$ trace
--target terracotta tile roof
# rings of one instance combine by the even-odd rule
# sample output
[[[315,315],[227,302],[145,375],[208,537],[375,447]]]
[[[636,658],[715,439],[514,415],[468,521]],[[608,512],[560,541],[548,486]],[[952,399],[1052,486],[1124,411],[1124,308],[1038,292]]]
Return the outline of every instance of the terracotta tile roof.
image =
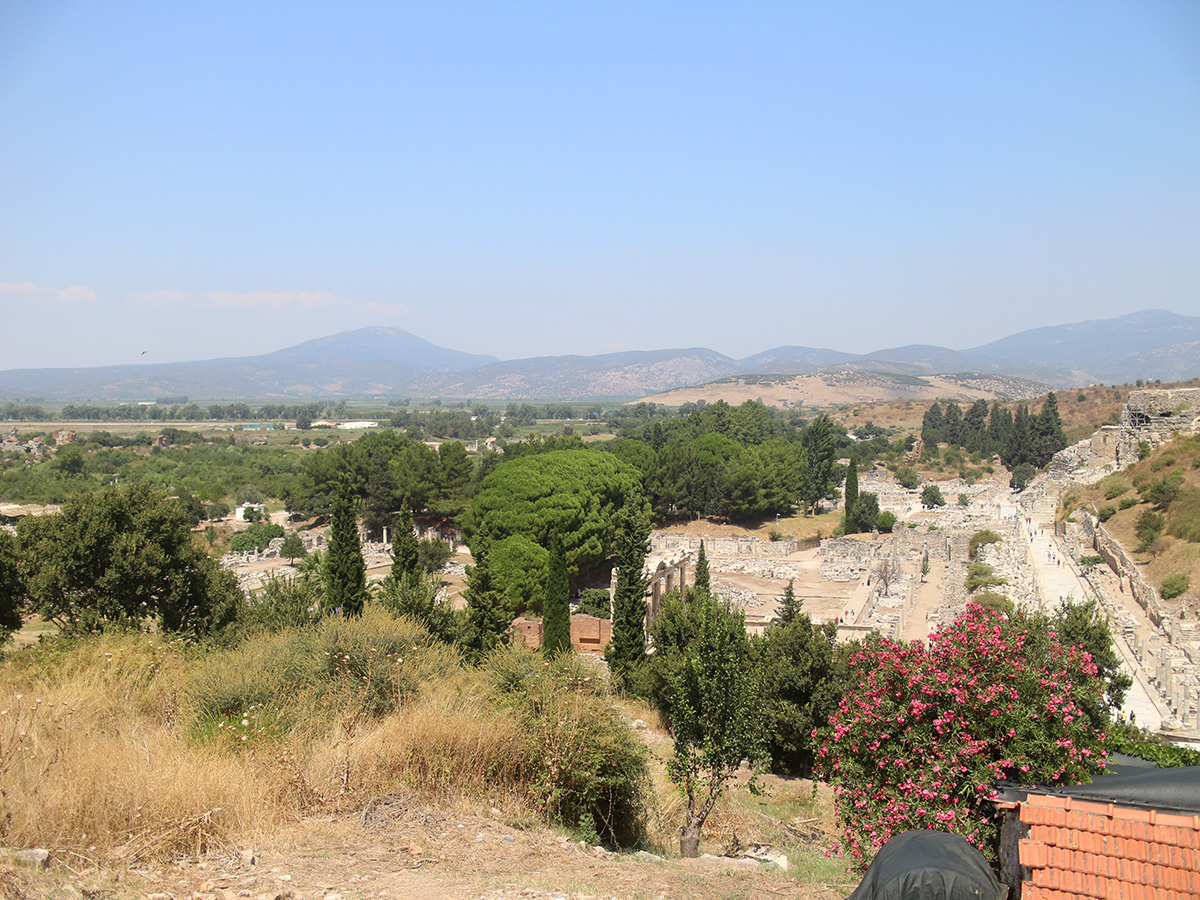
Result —
[[[1018,841],[1019,863],[1028,870],[1029,878],[1022,880],[1020,896],[1024,900],[1072,900],[1076,898],[1102,898],[1106,900],[1194,900],[1200,896],[1200,815],[1188,815],[1135,808],[1073,797],[1031,793],[1019,807],[1020,821],[1029,827],[1028,837]]]

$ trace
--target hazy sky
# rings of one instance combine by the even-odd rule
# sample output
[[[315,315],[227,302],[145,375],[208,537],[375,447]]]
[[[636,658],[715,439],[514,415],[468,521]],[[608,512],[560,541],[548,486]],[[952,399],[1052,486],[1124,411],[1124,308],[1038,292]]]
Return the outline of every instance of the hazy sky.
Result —
[[[1200,316],[1200,3],[1190,0],[943,2],[494,2],[161,2],[0,0],[0,368],[171,361],[257,354],[367,324],[397,325],[443,346],[507,358],[701,345],[737,357],[790,343],[859,352],[917,342],[966,349],[1023,329],[1158,308]]]

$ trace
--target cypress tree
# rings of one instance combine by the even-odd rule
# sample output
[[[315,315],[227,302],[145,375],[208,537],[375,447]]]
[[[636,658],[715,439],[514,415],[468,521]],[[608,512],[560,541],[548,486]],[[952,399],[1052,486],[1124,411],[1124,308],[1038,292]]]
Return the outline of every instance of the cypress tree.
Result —
[[[794,579],[790,579],[786,588],[779,609],[779,619],[781,624],[787,624],[795,620],[799,614],[802,606],[802,601],[797,601],[794,589]]]
[[[467,571],[468,583],[466,594],[466,623],[461,646],[469,660],[477,662],[493,649],[506,643],[511,620],[507,606],[501,593],[495,586],[488,566],[486,552],[481,551],[474,563]]]
[[[646,648],[645,625],[647,584],[644,573],[645,559],[649,552],[650,522],[642,510],[640,501],[629,498],[616,517],[616,534],[617,578],[613,597],[612,632],[606,655],[611,671],[619,678],[625,677],[644,660]]]
[[[711,596],[711,589],[709,569],[706,556],[704,542],[701,540],[694,572],[694,580],[693,591]]]
[[[855,460],[851,458],[846,475],[844,493],[843,533],[848,534],[858,533],[860,529],[857,520],[859,492],[858,487],[857,467]]]
[[[419,544],[414,532],[413,522],[407,497],[402,504],[399,516],[394,524],[391,546],[393,560],[391,570],[391,577],[399,584],[405,577],[419,572],[420,567],[419,552]]]
[[[934,402],[924,414],[921,437],[926,446],[934,447],[943,440],[942,432],[943,424],[943,412],[940,404]]]
[[[1068,443],[1062,425],[1055,394],[1051,392],[1047,397],[1040,413],[1034,423],[1035,439],[1035,457],[1034,464],[1040,467],[1048,464],[1054,454],[1066,447]]]
[[[547,569],[547,579],[543,609],[542,652],[549,656],[571,651],[570,627],[569,584],[566,559],[559,536],[556,532],[551,539]]]
[[[331,612],[340,608],[345,616],[356,616],[361,614],[367,596],[364,560],[361,551],[353,502],[348,484],[344,482],[340,485],[333,503],[328,552],[325,559],[325,612]]]

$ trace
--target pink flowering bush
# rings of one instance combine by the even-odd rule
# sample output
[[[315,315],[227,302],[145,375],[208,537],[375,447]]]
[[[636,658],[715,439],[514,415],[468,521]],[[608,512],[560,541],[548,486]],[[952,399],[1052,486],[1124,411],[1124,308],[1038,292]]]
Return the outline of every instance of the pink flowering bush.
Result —
[[[1105,735],[1093,728],[1082,709],[1102,702],[1104,685],[1089,654],[1076,647],[1063,647],[1053,632],[1030,635],[1027,620],[972,605],[963,616],[931,636],[928,645],[881,640],[868,645],[850,659],[849,689],[820,737],[817,771],[831,782],[842,830],[840,850],[860,859],[863,868],[890,837],[911,828],[957,832],[994,859],[997,822],[988,801],[995,799],[994,782],[1003,778],[1027,784],[1083,783],[1103,767]]]

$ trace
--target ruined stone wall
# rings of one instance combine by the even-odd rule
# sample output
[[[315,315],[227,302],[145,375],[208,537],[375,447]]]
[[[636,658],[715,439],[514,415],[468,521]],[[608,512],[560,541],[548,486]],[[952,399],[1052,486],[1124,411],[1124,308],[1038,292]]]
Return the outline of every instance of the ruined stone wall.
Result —
[[[698,536],[663,533],[651,535],[651,553],[667,555],[678,550],[698,551],[700,543],[704,542],[706,558],[781,558],[789,556],[799,548],[796,540],[790,537],[779,541],[763,541],[755,538],[718,536]]]
[[[856,539],[851,537],[828,538],[821,541],[819,554],[820,558],[818,569],[820,576],[825,580],[843,582],[858,580],[879,554],[881,545],[873,541]]]
[[[1127,466],[1137,461],[1139,444],[1146,443],[1153,447],[1169,442],[1178,433],[1200,433],[1200,388],[1150,389],[1131,391],[1122,411],[1121,428],[1115,440],[1113,459],[1117,466]]]
[[[1084,510],[1077,510],[1074,515],[1080,520],[1081,534],[1085,537],[1091,532],[1092,545],[1098,555],[1102,556],[1121,581],[1121,589],[1129,592],[1146,612],[1153,624],[1157,626],[1162,624],[1163,612],[1160,605],[1158,592],[1146,582],[1136,564],[1123,548],[1108,532],[1101,523]]]

